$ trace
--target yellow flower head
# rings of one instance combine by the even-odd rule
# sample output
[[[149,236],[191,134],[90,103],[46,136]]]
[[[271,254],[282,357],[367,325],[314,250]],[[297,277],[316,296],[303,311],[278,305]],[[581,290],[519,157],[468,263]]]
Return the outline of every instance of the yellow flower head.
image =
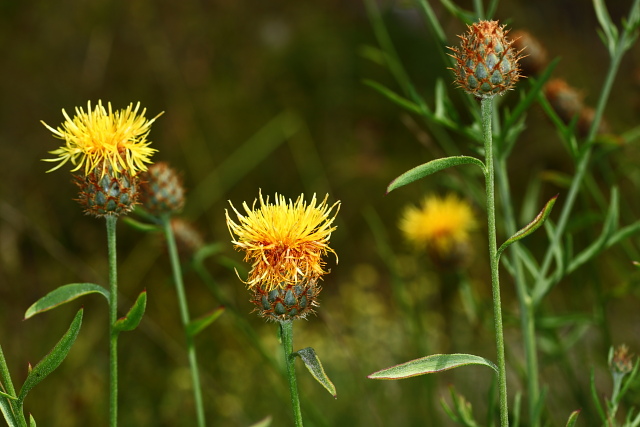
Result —
[[[305,203],[302,194],[294,203],[290,198],[288,202],[284,196],[276,194],[273,204],[260,193],[259,198],[255,200],[251,208],[244,202],[243,206],[246,214],[242,214],[229,202],[238,219],[237,224],[229,216],[229,212],[225,211],[228,226],[234,246],[246,253],[245,260],[254,262],[246,284],[251,288],[258,286],[267,291],[298,283],[315,281],[326,273],[322,256],[329,252],[336,253],[328,246],[331,233],[337,228],[332,225],[340,205],[339,201],[329,207],[326,202],[328,195],[318,205],[315,193],[309,204]]]
[[[459,199],[455,194],[449,194],[444,199],[434,195],[425,197],[420,208],[413,206],[408,206],[403,213],[400,223],[400,228],[409,241],[420,247],[426,247],[444,255],[450,252],[456,244],[468,242],[470,231],[474,229],[476,225],[471,207],[466,201]]]
[[[125,110],[113,111],[109,102],[106,110],[100,100],[97,106],[92,110],[90,101],[86,112],[81,108],[76,108],[76,115],[72,120],[63,108],[62,112],[66,120],[57,130],[41,121],[56,137],[65,141],[65,145],[49,153],[58,158],[42,160],[50,162],[61,162],[53,168],[49,172],[59,168],[69,161],[76,167],[71,172],[77,171],[83,168],[85,176],[97,168],[105,169],[110,166],[116,176],[124,170],[133,176],[139,171],[147,170],[146,163],[150,163],[150,157],[156,150],[149,147],[150,143],[147,139],[151,125],[160,114],[149,121],[144,116],[146,108],[138,115],[140,102],[134,107],[132,103]]]

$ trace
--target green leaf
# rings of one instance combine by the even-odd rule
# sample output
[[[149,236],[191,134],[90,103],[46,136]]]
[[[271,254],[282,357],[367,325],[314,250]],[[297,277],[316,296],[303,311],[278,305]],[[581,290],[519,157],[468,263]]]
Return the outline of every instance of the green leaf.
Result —
[[[509,246],[519,240],[520,240],[529,235],[539,228],[542,225],[549,215],[557,199],[558,195],[556,195],[548,201],[544,207],[536,217],[526,226],[517,232],[506,241],[502,244],[498,250],[498,257]]]
[[[34,367],[30,370],[26,379],[18,395],[19,408],[21,407],[25,397],[30,390],[39,383],[57,368],[65,358],[69,352],[78,335],[82,323],[83,309],[80,309],[75,316],[68,330],[49,353]]]
[[[256,423],[253,424],[249,427],[266,427],[270,426],[272,422],[272,417],[270,416],[268,416],[264,418]]]
[[[130,309],[127,315],[117,320],[114,325],[114,332],[131,331],[135,329],[139,324],[144,314],[146,306],[147,297],[146,290],[141,292],[135,302]]]
[[[463,366],[474,364],[487,366],[493,369],[497,374],[498,370],[496,365],[489,360],[476,355],[464,354],[435,354],[401,364],[375,372],[367,377],[371,379],[401,379],[420,375],[440,372]]]
[[[146,223],[136,220],[128,216],[124,216],[124,222],[133,228],[138,231],[147,232],[158,232],[163,230],[158,224]]]
[[[436,159],[416,167],[404,173],[391,182],[387,188],[387,194],[394,190],[431,174],[447,168],[464,164],[474,164],[478,166],[484,171],[485,167],[484,163],[480,160],[474,157],[466,156],[453,156],[444,158]]]
[[[383,85],[374,81],[368,79],[364,79],[363,83],[377,91],[391,101],[401,107],[413,113],[420,115],[423,113],[419,105],[416,104],[399,95]]]
[[[214,310],[190,322],[187,327],[187,334],[192,337],[196,336],[199,333],[208,326],[218,319],[225,309],[222,305]]]
[[[573,427],[575,424],[577,420],[580,410],[574,410],[576,411],[572,412],[567,422],[566,427]]]
[[[210,243],[212,244],[207,244],[197,249],[192,258],[193,258],[194,262],[198,263],[202,263],[206,258],[216,255],[224,251],[225,246],[221,243]]]
[[[6,398],[0,397],[0,413],[1,411],[6,422],[8,427],[20,427],[20,423],[16,418],[20,416],[16,414],[18,408],[14,409],[11,401],[7,400]]]
[[[52,309],[60,305],[73,300],[87,294],[98,293],[104,296],[109,303],[109,291],[99,285],[90,283],[73,283],[71,284],[64,285],[50,292],[30,306],[25,313],[25,319],[28,319],[39,313]]]
[[[335,398],[337,395],[335,387],[324,371],[323,367],[313,348],[308,347],[298,351],[293,354],[300,357],[309,371],[316,380]]]
[[[30,414],[30,422],[29,427],[37,427],[36,424],[34,417]]]

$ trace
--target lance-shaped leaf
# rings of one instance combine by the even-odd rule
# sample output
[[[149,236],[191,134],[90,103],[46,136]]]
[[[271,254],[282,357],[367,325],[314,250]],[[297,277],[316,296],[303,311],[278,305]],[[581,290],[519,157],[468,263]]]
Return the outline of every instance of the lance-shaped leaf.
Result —
[[[320,361],[312,347],[308,347],[298,351],[293,354],[300,357],[311,374],[334,398],[337,397],[335,386],[328,377],[325,372]]]
[[[214,310],[190,322],[187,327],[187,332],[189,336],[194,337],[204,329],[218,319],[225,309],[222,305]]]
[[[19,407],[22,407],[22,403],[28,392],[35,386],[56,369],[60,365],[67,355],[76,339],[81,327],[83,314],[83,309],[79,309],[68,330],[50,352],[34,367],[30,369],[27,377],[18,395]]]
[[[13,402],[17,399],[12,396],[7,395],[4,392],[0,397],[0,412],[2,412],[5,421],[9,427],[19,427],[20,425],[18,419],[19,415],[16,406],[18,405]]]
[[[418,105],[410,101],[394,92],[383,85],[374,81],[368,79],[364,79],[363,83],[377,91],[391,101],[411,112],[418,114],[422,114],[422,111]]]
[[[109,303],[109,291],[99,285],[90,283],[73,283],[71,284],[63,285],[45,295],[29,307],[25,313],[25,319],[28,319],[39,313],[52,309],[60,305],[78,298],[84,295],[95,293],[103,295]]]
[[[114,329],[115,332],[128,331],[134,330],[139,324],[144,314],[146,306],[147,297],[146,290],[141,292],[133,305],[130,309],[126,316],[119,319],[115,322]]]
[[[539,228],[542,225],[549,215],[557,199],[558,195],[556,195],[548,201],[544,207],[536,217],[536,218],[523,228],[517,232],[506,241],[502,244],[498,250],[498,256],[500,256],[505,249],[512,244],[517,241],[529,235]]]
[[[464,164],[474,164],[478,166],[484,171],[485,167],[484,163],[480,160],[474,157],[466,156],[454,156],[437,159],[418,166],[404,173],[391,182],[387,188],[387,193],[431,174],[447,168]]]
[[[373,379],[401,379],[420,375],[440,372],[467,365],[484,365],[490,367],[497,373],[498,369],[494,363],[489,360],[479,356],[467,354],[435,354],[401,364],[375,372],[369,375],[368,378]]]
[[[30,414],[30,422],[29,427],[37,427],[36,424],[34,417]]]
[[[566,427],[573,427],[577,421],[578,416],[580,412],[580,410],[576,410],[571,413],[566,425]]]

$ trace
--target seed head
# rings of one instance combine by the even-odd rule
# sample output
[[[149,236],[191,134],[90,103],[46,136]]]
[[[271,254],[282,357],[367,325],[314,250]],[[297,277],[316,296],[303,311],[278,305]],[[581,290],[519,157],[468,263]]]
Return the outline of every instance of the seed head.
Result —
[[[468,33],[460,36],[461,42],[460,48],[449,48],[455,53],[451,55],[456,61],[456,67],[453,68],[458,86],[467,92],[479,98],[486,98],[503,94],[512,88],[520,77],[518,61],[522,53],[513,49],[512,42],[506,38],[508,31],[504,31],[504,26],[500,26],[497,21],[480,21],[468,27]]]

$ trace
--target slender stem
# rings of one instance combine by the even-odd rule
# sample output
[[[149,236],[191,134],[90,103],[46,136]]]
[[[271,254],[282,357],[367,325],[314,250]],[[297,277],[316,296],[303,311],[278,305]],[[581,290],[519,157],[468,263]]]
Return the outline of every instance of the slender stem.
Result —
[[[533,294],[533,300],[535,305],[539,304],[544,296],[553,284],[551,278],[547,278],[547,274],[550,267],[554,252],[562,237],[584,177],[587,171],[592,149],[591,143],[595,137],[615,79],[630,36],[626,31],[619,41],[614,52],[611,57],[611,61],[598,102],[593,120],[585,143],[586,147],[579,159],[569,191],[548,249],[543,260]],[[634,4],[634,9],[638,4],[637,0]]]
[[[203,401],[195,346],[193,338],[189,333],[187,328],[190,323],[190,316],[183,281],[180,261],[174,235],[172,230],[169,216],[166,215],[161,218],[163,226],[168,248],[178,300],[181,320],[185,331],[188,357],[192,379],[192,383],[195,403],[198,426],[203,427],[206,425]]]
[[[539,394],[538,364],[535,328],[535,307],[526,283],[521,260],[521,249],[519,243],[515,243],[511,249],[511,258],[514,269],[514,277],[520,312],[520,321],[524,344],[526,367],[526,376],[530,425],[535,427],[539,424],[535,414],[535,409],[538,404]],[[496,171],[499,192],[502,200],[505,228],[508,236],[517,233],[515,215],[513,210],[505,157],[501,153],[497,155],[498,159]]]
[[[109,346],[110,359],[110,427],[117,427],[118,399],[118,360],[117,347],[118,333],[114,328],[117,318],[117,298],[118,294],[117,283],[117,262],[116,239],[116,230],[117,216],[109,214],[106,218],[107,233],[108,253],[109,275],[109,291],[110,295],[109,306],[109,315],[110,347]]]
[[[500,292],[499,279],[499,258],[497,252],[497,245],[495,211],[495,194],[492,137],[492,119],[493,97],[481,99],[482,124],[485,152],[485,173],[486,195],[488,226],[489,249],[494,315],[498,369],[498,379],[501,427],[509,426],[506,376],[505,355]]]
[[[295,371],[295,357],[293,354],[293,320],[285,320],[280,322],[280,332],[282,345],[284,353],[292,405],[295,423],[295,427],[302,427],[303,425]]]

